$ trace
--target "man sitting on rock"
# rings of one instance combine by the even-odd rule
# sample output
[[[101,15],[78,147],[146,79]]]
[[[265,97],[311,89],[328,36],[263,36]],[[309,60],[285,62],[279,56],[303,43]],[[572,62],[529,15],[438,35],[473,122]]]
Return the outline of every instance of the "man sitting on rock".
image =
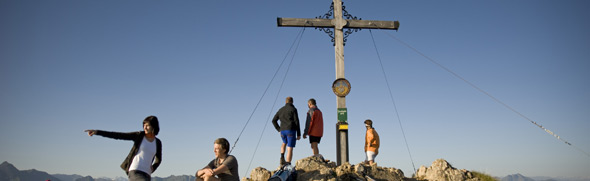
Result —
[[[195,175],[197,181],[239,181],[240,179],[238,172],[238,163],[236,158],[232,155],[228,155],[230,145],[226,138],[219,138],[214,141],[214,148],[215,158],[206,166],[202,169],[197,171]]]

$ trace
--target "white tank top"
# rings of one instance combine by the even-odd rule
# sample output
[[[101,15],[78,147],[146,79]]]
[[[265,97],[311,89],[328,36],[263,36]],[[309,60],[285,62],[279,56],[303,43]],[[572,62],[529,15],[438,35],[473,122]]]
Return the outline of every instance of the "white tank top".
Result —
[[[144,172],[150,175],[151,175],[152,171],[151,167],[153,162],[153,159],[155,155],[157,150],[156,146],[156,142],[155,138],[152,142],[149,141],[144,137],[137,153],[134,157],[132,161],[130,166],[129,171],[134,170],[136,170]]]

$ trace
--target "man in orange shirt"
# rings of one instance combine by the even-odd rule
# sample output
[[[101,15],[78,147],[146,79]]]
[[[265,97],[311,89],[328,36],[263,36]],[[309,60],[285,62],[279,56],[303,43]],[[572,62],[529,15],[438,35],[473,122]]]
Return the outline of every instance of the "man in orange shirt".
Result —
[[[368,119],[364,122],[367,129],[365,139],[365,145],[364,149],[366,153],[366,158],[365,163],[374,164],[374,160],[377,155],[378,155],[378,151],[380,144],[379,136],[375,130],[372,125],[373,124],[372,120]]]

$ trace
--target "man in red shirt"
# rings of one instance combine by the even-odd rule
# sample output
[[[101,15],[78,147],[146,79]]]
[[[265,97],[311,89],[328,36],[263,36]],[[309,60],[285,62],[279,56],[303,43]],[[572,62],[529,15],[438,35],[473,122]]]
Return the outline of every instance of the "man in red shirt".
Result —
[[[316,104],[316,100],[312,98],[308,100],[308,104],[309,110],[307,113],[305,128],[303,136],[305,140],[308,134],[309,135],[311,147],[313,151],[314,156],[322,159],[323,161],[323,157],[319,154],[319,150],[318,145],[320,142],[321,138],[323,135],[323,119],[322,112],[318,109]]]

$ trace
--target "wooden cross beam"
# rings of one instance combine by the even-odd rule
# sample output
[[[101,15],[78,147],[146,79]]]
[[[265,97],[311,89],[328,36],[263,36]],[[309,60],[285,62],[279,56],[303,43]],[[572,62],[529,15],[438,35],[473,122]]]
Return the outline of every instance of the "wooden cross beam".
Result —
[[[334,28],[333,19],[325,19],[303,18],[277,18],[277,25],[283,27],[308,27],[329,28]],[[343,27],[343,28],[364,29],[383,29],[398,30],[399,26],[399,21],[387,21],[365,20],[356,20],[348,19]]]

